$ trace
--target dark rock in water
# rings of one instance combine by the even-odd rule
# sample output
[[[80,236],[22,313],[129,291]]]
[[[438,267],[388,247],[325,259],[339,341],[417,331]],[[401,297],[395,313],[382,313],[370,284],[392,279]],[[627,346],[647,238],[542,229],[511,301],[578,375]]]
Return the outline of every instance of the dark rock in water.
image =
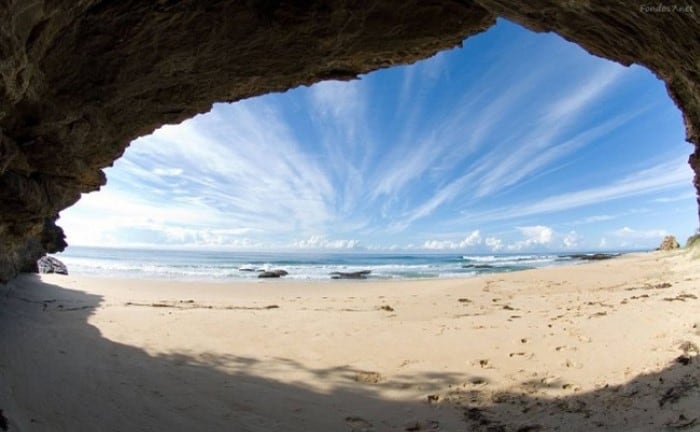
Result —
[[[596,254],[580,254],[564,255],[561,257],[566,257],[574,259],[585,260],[591,260],[589,261],[598,260],[604,260],[613,258],[618,256],[621,254],[594,253]]]
[[[465,264],[467,265],[462,265],[462,268],[472,268],[479,269],[490,268],[494,268],[494,266],[486,264]]]
[[[40,258],[37,262],[37,268],[39,273],[46,274],[54,273],[58,274],[67,275],[68,273],[67,269],[64,263],[57,259],[49,256],[45,256]]]
[[[330,273],[332,279],[366,279],[371,272],[371,270],[360,270],[362,271],[350,272],[334,272]]]
[[[670,235],[665,237],[664,238],[660,245],[656,250],[659,251],[666,251],[678,249],[680,248],[680,245],[676,239],[675,236]]]
[[[288,275],[288,272],[284,270],[278,269],[279,270],[263,271],[258,274],[258,278],[279,278],[279,277]]]

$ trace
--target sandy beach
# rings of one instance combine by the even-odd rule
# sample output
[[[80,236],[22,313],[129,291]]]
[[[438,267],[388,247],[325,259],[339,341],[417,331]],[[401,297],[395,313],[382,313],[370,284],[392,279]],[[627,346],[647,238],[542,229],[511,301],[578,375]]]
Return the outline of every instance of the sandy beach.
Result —
[[[3,431],[290,431],[633,431],[700,430],[700,265],[684,251],[627,255],[607,261],[463,279],[408,281],[341,281],[306,283],[290,281],[227,284],[103,279],[53,275],[25,275],[0,288],[0,403]]]

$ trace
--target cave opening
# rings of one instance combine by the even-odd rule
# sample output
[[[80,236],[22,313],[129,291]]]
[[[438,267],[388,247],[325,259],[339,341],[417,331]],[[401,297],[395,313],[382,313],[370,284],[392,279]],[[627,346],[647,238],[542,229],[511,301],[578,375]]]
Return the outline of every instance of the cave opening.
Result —
[[[680,113],[668,97],[662,82],[641,66],[626,67],[591,55],[556,35],[535,33],[502,19],[498,24],[454,49],[415,64],[376,71],[350,82],[331,81],[229,104],[215,104],[211,111],[177,125],[163,126],[153,134],[136,140],[108,172],[109,184],[61,213],[69,243],[80,246],[251,251],[439,251],[462,250],[470,253],[634,250],[654,248],[667,233],[686,238],[695,230],[694,198]]]
[[[144,248],[124,266],[122,249],[100,249],[105,256],[78,257],[68,265],[77,274],[88,268],[129,279],[22,275],[0,287],[0,417],[7,430],[353,430],[557,430],[691,429],[699,423],[697,264],[684,251],[604,257],[604,262],[518,272],[538,260],[574,259],[552,251],[646,249],[674,227],[679,238],[696,227],[691,179],[678,113],[658,80],[642,67],[627,68],[595,58],[550,34],[533,34],[503,20],[483,35],[500,15],[538,31],[553,31],[608,59],[645,65],[667,84],[670,97],[683,111],[687,140],[698,145],[697,20],[691,7],[652,7],[580,1],[511,3],[507,0],[348,3],[344,2],[88,2],[10,2],[0,13],[0,71],[5,92],[0,95],[0,201],[6,206],[0,222],[0,281],[12,279],[39,255],[62,249],[62,231],[53,224],[58,213],[103,183],[101,170],[116,160],[108,185],[62,213],[70,243]],[[239,250],[347,251],[337,266],[353,267],[351,252],[385,250],[394,259],[413,260],[418,249],[465,274],[485,273],[483,278],[311,283],[197,284],[182,279],[231,280],[232,254],[204,250],[233,247]],[[331,82],[254,99],[250,97],[408,62],[442,51],[469,36],[462,50],[444,52],[412,67],[392,67],[350,83]],[[218,100],[242,100],[139,139],[120,157],[129,140],[206,110]],[[260,270],[252,266],[236,269],[236,275]],[[327,263],[314,263],[328,279]],[[425,274],[402,274],[405,279],[421,279]],[[435,260],[418,264],[433,269]]]

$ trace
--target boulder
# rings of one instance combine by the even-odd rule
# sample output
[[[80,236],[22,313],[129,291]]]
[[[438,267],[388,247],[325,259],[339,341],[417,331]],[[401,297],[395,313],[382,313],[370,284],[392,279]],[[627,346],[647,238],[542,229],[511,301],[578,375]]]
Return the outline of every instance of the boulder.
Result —
[[[258,278],[277,278],[288,275],[288,273],[286,270],[278,269],[277,270],[263,271],[258,274]]]
[[[68,273],[67,268],[64,263],[57,259],[53,257],[47,256],[43,256],[37,261],[37,265],[38,273],[47,274],[54,273],[58,274],[67,275]]]
[[[619,256],[619,254],[596,253],[594,254],[580,254],[566,255],[563,257],[569,257],[569,258],[582,260],[591,261],[604,260],[613,258]]]
[[[664,238],[660,245],[656,250],[661,251],[668,251],[681,248],[680,247],[680,245],[676,239],[675,236],[670,235],[665,237]]]
[[[371,272],[371,270],[360,270],[362,271],[350,272],[334,272],[330,273],[332,279],[366,279]]]

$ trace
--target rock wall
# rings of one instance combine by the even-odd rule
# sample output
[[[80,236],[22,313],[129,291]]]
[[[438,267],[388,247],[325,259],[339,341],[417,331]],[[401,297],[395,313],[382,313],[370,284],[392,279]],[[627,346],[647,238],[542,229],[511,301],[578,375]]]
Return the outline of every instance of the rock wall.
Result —
[[[595,2],[584,0],[535,0],[528,2],[492,0],[465,1],[451,0],[298,1],[256,0],[239,1],[157,0],[146,2],[132,0],[0,0],[0,282],[34,267],[36,259],[47,252],[61,251],[66,245],[62,230],[55,224],[59,211],[77,202],[81,193],[98,190],[106,181],[102,171],[121,155],[131,140],[167,123],[175,123],[209,109],[214,101],[231,101],[328,79],[350,79],[374,69],[412,62],[456,45],[469,36],[489,28],[500,15],[537,31],[555,31],[593,53],[625,64],[642,63],[666,81],[672,98],[684,112],[688,139],[697,145],[690,161],[696,173],[695,186],[700,191],[700,80],[698,11],[656,11],[623,1]]]

